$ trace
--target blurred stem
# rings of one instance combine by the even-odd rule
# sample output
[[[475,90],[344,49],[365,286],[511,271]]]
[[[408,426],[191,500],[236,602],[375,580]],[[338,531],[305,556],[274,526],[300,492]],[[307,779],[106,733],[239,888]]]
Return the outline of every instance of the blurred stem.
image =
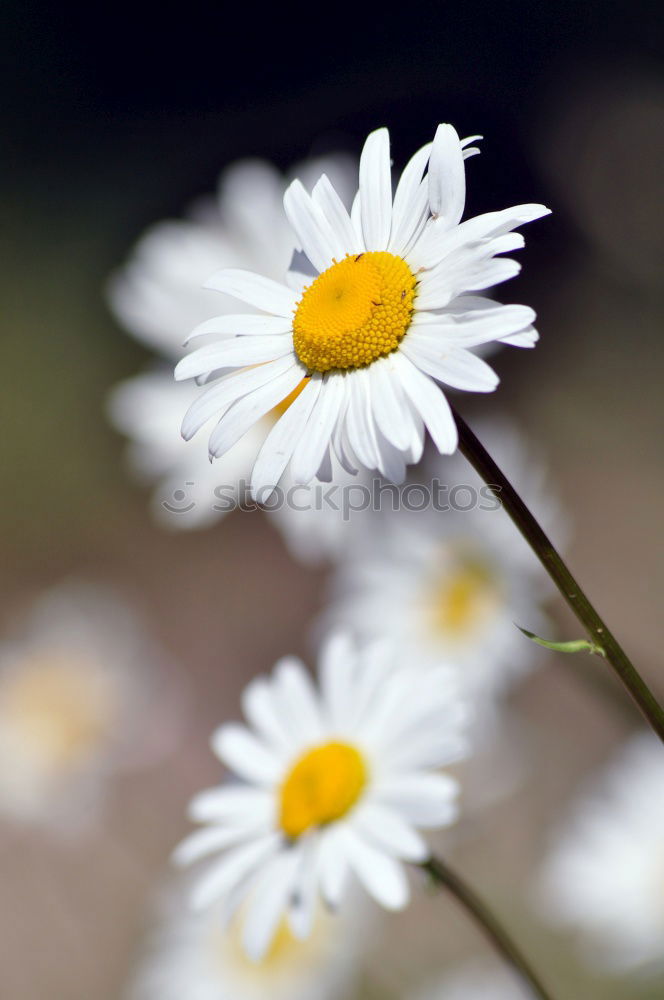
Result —
[[[521,980],[530,988],[534,996],[543,1000],[553,1000],[553,998],[503,927],[468,885],[440,859],[433,856],[421,866],[430,876],[436,884],[449,890],[456,899],[469,913],[481,928],[487,937]]]
[[[600,648],[598,653],[612,668],[656,734],[664,743],[664,711],[615,638],[590,602],[543,530],[500,469],[460,415],[453,410],[459,436],[459,449],[492,491],[534,552],[581,624],[585,627],[593,643]]]

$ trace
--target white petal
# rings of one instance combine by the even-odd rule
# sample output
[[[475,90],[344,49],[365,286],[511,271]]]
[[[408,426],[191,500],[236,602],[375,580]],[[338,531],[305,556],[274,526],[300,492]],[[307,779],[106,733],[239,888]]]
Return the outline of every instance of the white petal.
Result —
[[[441,774],[424,774],[416,772],[405,772],[378,780],[374,786],[373,793],[377,799],[400,813],[405,819],[419,827],[442,827],[452,822],[458,813],[456,802],[458,791],[458,784],[450,776]]]
[[[231,822],[238,823],[267,822],[273,813],[273,796],[264,790],[240,785],[225,785],[205,790],[197,794],[190,803],[188,809],[189,818],[196,822]]]
[[[209,447],[210,455],[218,458],[232,447],[259,419],[284,400],[301,382],[303,375],[301,366],[293,358],[293,366],[284,373],[237,401],[222,418],[210,436]]]
[[[320,392],[322,380],[310,378],[306,386],[276,423],[268,435],[258,455],[252,472],[251,487],[252,495],[257,502],[267,504],[274,490],[282,476],[296,446],[306,428],[307,421]]]
[[[500,379],[484,361],[463,348],[443,344],[437,349],[426,338],[418,339],[414,330],[407,343],[402,346],[403,353],[419,368],[437,380],[461,390],[480,392],[489,392],[495,389]]]
[[[539,339],[539,333],[533,326],[529,326],[517,333],[499,338],[501,342],[510,346],[524,348],[533,348]]]
[[[331,440],[332,434],[339,418],[340,408],[345,395],[343,379],[334,373],[328,373],[322,379],[321,391],[308,419],[305,430],[294,450],[291,462],[291,472],[296,483],[307,485],[317,473]],[[312,378],[321,378],[317,373]]]
[[[187,411],[182,423],[182,436],[189,441],[203,425],[215,415],[219,417],[238,399],[267,383],[277,376],[287,372],[293,365],[292,356],[287,356],[276,361],[267,363],[257,368],[251,368],[226,374],[198,395]]]
[[[209,869],[195,885],[191,895],[191,905],[196,910],[201,910],[221,899],[229,893],[247,876],[279,849],[281,838],[278,833],[271,833],[263,837],[228,852],[223,859]]]
[[[385,251],[389,243],[391,227],[392,203],[391,176],[389,134],[387,128],[380,128],[369,135],[366,141],[361,155],[359,173],[360,203],[362,230],[366,249],[370,251]]]
[[[298,739],[300,745],[314,742],[321,738],[323,729],[320,708],[312,682],[301,661],[294,657],[284,657],[277,663],[274,673],[274,685],[279,694],[283,711],[287,707],[288,717],[292,720],[294,736]]]
[[[319,838],[306,838],[301,846],[299,866],[295,878],[289,914],[289,925],[294,936],[299,940],[304,940],[309,937],[312,931],[318,900],[318,887],[320,867],[320,847]]]
[[[246,841],[250,835],[254,836],[260,827],[226,826],[211,826],[197,831],[188,836],[177,846],[172,855],[173,862],[179,866],[186,866],[199,860],[207,855],[226,848],[240,841]]]
[[[215,289],[254,306],[262,311],[283,317],[292,317],[298,301],[293,291],[284,285],[265,277],[245,270],[226,268],[217,272],[206,282],[204,287]]]
[[[465,203],[465,170],[462,150],[457,131],[450,124],[440,124],[436,132],[429,164],[429,199],[432,216],[443,219],[447,228],[454,226],[461,220]]]
[[[407,450],[413,438],[413,423],[410,410],[402,392],[398,376],[398,369],[393,360],[393,355],[373,363],[369,370],[372,391],[371,404],[376,423],[386,438],[399,450],[403,452]]]
[[[260,314],[247,314],[231,315],[225,314],[206,320],[195,327],[184,342],[185,346],[194,338],[211,334],[234,336],[277,334],[284,334],[292,331],[292,317],[272,316]]]
[[[354,691],[352,680],[356,659],[356,653],[349,636],[344,633],[332,633],[322,645],[319,656],[319,673],[321,690],[330,726],[334,729],[344,724],[353,705]]]
[[[304,252],[318,272],[322,272],[332,264],[333,256],[340,260],[344,253],[344,249],[319,205],[314,202],[299,180],[294,180],[284,194],[284,206],[286,214]]]
[[[312,199],[322,210],[334,234],[337,261],[347,254],[360,253],[364,248],[362,243],[358,239],[353,225],[345,206],[327,176],[323,174],[314,187],[312,193]]]
[[[423,862],[430,854],[429,848],[421,836],[394,810],[375,802],[364,802],[352,815],[352,826],[363,838],[367,839],[379,848],[403,860],[418,863]]]
[[[348,863],[344,847],[344,828],[339,826],[333,826],[321,833],[319,853],[320,887],[322,896],[329,907],[335,909],[341,904],[348,877]]]
[[[402,865],[379,849],[373,847],[351,829],[347,827],[343,831],[343,847],[350,865],[366,889],[381,905],[390,910],[400,910],[408,904],[410,894],[407,879]]]
[[[244,924],[242,938],[244,949],[249,958],[256,962],[260,961],[265,955],[271,943],[280,920],[287,906],[289,896],[292,891],[295,872],[298,861],[298,851],[289,850],[278,855],[269,862],[251,896]]]
[[[239,776],[248,781],[267,786],[275,783],[280,778],[281,768],[279,758],[250,732],[247,728],[239,724],[232,723],[221,726],[213,735],[211,743],[213,751],[226,766]]]
[[[363,466],[369,470],[378,468],[379,460],[375,429],[370,412],[370,399],[362,369],[357,369],[348,375],[348,407],[346,415],[346,430],[351,448]]]
[[[448,403],[441,389],[400,351],[396,355],[403,388],[420,414],[439,452],[443,454],[451,454],[456,450],[458,439],[456,425]]]
[[[390,249],[400,255],[417,236],[423,227],[429,213],[428,183],[421,181],[429,159],[432,144],[429,143],[416,152],[404,169],[396,189],[392,213],[392,224],[390,242]]]
[[[201,347],[183,358],[175,368],[175,377],[178,381],[209,373],[218,369],[246,367],[271,361],[292,353],[292,342],[290,338],[277,335],[252,338],[229,338]]]
[[[245,689],[242,696],[243,711],[248,721],[260,734],[264,740],[274,747],[279,754],[291,753],[297,745],[279,709],[279,704],[274,700],[272,685],[264,678],[255,678]]]

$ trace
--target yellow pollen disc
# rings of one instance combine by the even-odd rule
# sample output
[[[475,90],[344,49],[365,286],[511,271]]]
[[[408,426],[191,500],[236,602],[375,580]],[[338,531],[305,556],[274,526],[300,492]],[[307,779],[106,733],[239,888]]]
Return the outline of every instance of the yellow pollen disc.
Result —
[[[352,369],[368,365],[396,350],[411,322],[417,280],[403,259],[389,252],[366,252],[358,255],[349,255],[320,274],[304,292],[296,310],[293,326],[293,345],[299,360],[312,371],[325,372],[331,369]]]
[[[332,822],[344,816],[358,800],[367,781],[367,769],[361,754],[353,746],[339,742],[330,742],[310,750],[296,762],[281,787],[279,826],[289,838],[296,838],[312,828]]]
[[[501,597],[495,580],[487,567],[475,562],[468,562],[460,564],[437,585],[433,599],[433,608],[434,626],[437,631],[459,635],[481,624],[494,613]]]

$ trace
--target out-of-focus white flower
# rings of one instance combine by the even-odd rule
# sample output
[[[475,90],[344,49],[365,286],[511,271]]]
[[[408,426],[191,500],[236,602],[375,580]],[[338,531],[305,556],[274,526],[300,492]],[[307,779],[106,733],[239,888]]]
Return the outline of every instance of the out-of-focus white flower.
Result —
[[[400,909],[408,903],[409,887],[402,861],[423,862],[430,852],[417,828],[443,827],[455,821],[457,785],[449,776],[434,771],[461,755],[465,713],[446,670],[424,671],[414,686],[411,670],[396,662],[390,644],[379,643],[359,653],[347,637],[337,634],[324,645],[320,660],[320,692],[315,689],[300,661],[290,657],[279,662],[271,677],[254,680],[245,691],[242,708],[253,730],[241,725],[223,725],[213,737],[213,751],[243,782],[205,791],[191,802],[190,817],[207,825],[182,842],[174,857],[185,865],[223,850],[224,858],[213,862],[194,888],[192,903],[198,909],[220,902],[228,917],[243,903],[241,942],[250,958],[259,959],[266,953],[284,914],[296,938],[309,937],[320,898],[333,909],[344,899],[348,876],[352,871],[371,896],[388,909]]]
[[[368,135],[360,160],[359,190],[350,215],[329,179],[323,174],[310,195],[297,179],[287,190],[283,204],[297,241],[317,276],[290,271],[288,284],[237,267],[220,270],[207,285],[262,311],[254,314],[224,315],[196,327],[191,336],[219,336],[178,363],[176,378],[213,380],[189,409],[182,426],[188,439],[215,417],[216,423],[209,440],[210,456],[220,458],[259,420],[306,379],[304,389],[268,434],[252,471],[252,488],[257,499],[265,500],[289,466],[294,480],[306,484],[316,476],[325,481],[333,477],[332,456],[349,472],[362,467],[378,471],[392,482],[403,482],[406,466],[420,460],[426,426],[440,452],[453,453],[457,444],[456,424],[439,382],[465,391],[488,392],[496,388],[498,377],[472,350],[481,344],[495,341],[528,348],[537,341],[532,308],[499,305],[475,294],[514,276],[520,269],[517,262],[496,256],[523,247],[524,239],[512,230],[549,212],[542,205],[523,205],[460,222],[465,202],[465,158],[477,151],[470,139],[461,141],[452,125],[439,125],[434,140],[417,151],[404,170],[393,196],[388,131],[382,128]]]
[[[170,735],[164,737],[158,728],[165,721],[166,699],[157,681],[156,666],[159,654],[134,615],[116,595],[97,585],[63,584],[45,595],[34,607],[23,635],[0,643],[0,813],[21,821],[42,823],[62,831],[84,825],[94,813],[105,790],[106,779],[111,771],[150,763],[167,748]]]
[[[632,738],[604,773],[579,801],[571,817],[560,831],[544,867],[537,893],[538,908],[546,919],[576,932],[586,955],[595,965],[613,971],[623,971],[640,967],[649,971],[664,969],[664,756],[661,745],[650,733],[642,733]]]
[[[275,1000],[347,1000],[361,966],[364,948],[373,931],[373,925],[367,922],[367,907],[357,898],[346,898],[335,915],[319,906],[314,916],[310,935],[305,941],[295,937],[283,918],[266,953],[258,962],[249,960],[242,946],[239,930],[241,921],[225,926],[221,907],[212,907],[201,913],[192,913],[179,891],[174,894],[160,920],[147,951],[127,992],[127,1000]]]
[[[403,1000],[530,1000],[530,993],[520,985],[514,973],[497,965],[490,965],[478,962],[469,964],[431,983],[415,993],[407,993]]]
[[[187,218],[156,224],[141,238],[127,264],[110,280],[109,300],[115,314],[130,333],[156,351],[166,361],[182,357],[184,340],[193,327],[219,313],[219,295],[202,286],[208,277],[219,268],[231,264],[256,269],[277,280],[284,278],[293,258],[295,239],[282,208],[286,179],[267,163],[247,160],[223,172],[217,197],[204,199],[191,209]],[[128,458],[132,472],[145,483],[157,483],[152,500],[153,515],[164,525],[176,529],[207,527],[241,502],[241,483],[248,487],[252,467],[263,440],[286,407],[287,399],[251,427],[219,463],[211,466],[205,441],[184,444],[180,431],[182,416],[200,394],[195,386],[174,384],[172,368],[165,364],[118,384],[110,395],[108,410],[113,424],[129,438]],[[299,487],[296,502],[301,511],[284,502],[273,512],[272,523],[283,530],[290,548],[311,563],[330,554],[344,534],[345,523],[328,504],[319,511],[315,496],[307,497]],[[332,178],[343,199],[350,205],[356,167],[352,158],[339,154],[298,164],[296,174],[312,184],[323,171]],[[238,313],[237,303],[228,297],[226,311]]]
[[[514,526],[467,463],[457,456],[428,463],[420,485],[412,483],[399,492],[395,510],[390,499],[375,518],[367,519],[352,546],[347,547],[332,582],[332,603],[324,619],[327,626],[350,628],[367,641],[378,635],[388,637],[420,664],[453,663],[478,709],[531,667],[539,653],[515,626],[515,622],[540,633],[547,629],[540,605],[550,590],[547,577]],[[498,421],[485,435],[500,463],[505,455],[507,468],[537,510],[550,508],[537,463],[531,469],[529,451],[510,426]]]

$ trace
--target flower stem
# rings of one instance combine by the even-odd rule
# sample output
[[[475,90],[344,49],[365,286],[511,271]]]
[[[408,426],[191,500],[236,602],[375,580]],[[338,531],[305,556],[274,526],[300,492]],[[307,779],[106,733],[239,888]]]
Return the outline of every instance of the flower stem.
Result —
[[[543,530],[508,480],[460,415],[453,410],[458,431],[460,450],[493,492],[542,564],[579,621],[586,629],[593,643],[599,647],[600,654],[612,668],[656,734],[664,743],[664,711],[615,638],[590,602]]]
[[[471,888],[439,858],[433,856],[420,866],[439,885],[448,889],[481,927],[487,937],[523,982],[529,986],[534,996],[543,1000],[553,1000],[553,998],[505,930]]]

